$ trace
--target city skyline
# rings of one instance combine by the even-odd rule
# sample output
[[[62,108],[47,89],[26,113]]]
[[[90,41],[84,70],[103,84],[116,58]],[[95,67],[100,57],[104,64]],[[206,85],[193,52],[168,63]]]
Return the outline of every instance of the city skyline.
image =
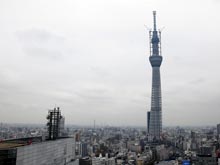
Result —
[[[161,70],[163,106],[163,125],[167,126],[190,125],[216,125],[219,121],[218,117],[220,113],[218,109],[220,105],[218,99],[220,95],[218,88],[220,81],[218,74],[220,67],[218,63],[220,51],[218,47],[220,40],[220,23],[219,12],[220,3],[216,0],[191,1],[187,0],[175,1],[162,0],[118,1],[85,0],[81,1],[54,1],[50,0],[44,1],[18,1],[12,0],[0,2],[0,24],[0,77],[0,107],[0,122],[17,123],[45,123],[44,115],[47,110],[59,106],[66,117],[66,124],[87,125],[92,125],[95,119],[97,125],[105,124],[110,125],[135,125],[146,126],[146,112],[150,110],[151,86],[151,67],[148,60],[149,54],[149,39],[147,27],[152,27],[152,11],[156,10],[158,14],[158,28],[163,29],[162,38],[162,54],[165,58]]]

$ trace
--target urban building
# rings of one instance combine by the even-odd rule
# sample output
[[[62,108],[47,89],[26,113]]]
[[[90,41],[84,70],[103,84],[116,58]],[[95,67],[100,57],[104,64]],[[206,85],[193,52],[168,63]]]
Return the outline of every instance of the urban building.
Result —
[[[88,147],[87,143],[83,142],[76,142],[76,151],[75,149],[76,153],[76,155],[80,158],[89,156],[88,155]]]
[[[62,165],[73,162],[75,158],[75,145],[74,138],[62,138],[55,140],[45,140],[41,137],[34,137],[32,138],[27,138],[8,140],[4,141],[0,143],[0,163],[1,165],[5,164],[10,165],[46,165],[44,164],[51,165]]]
[[[86,157],[79,159],[79,165],[92,165],[92,161],[90,157]]]
[[[147,132],[149,135],[149,131],[150,127],[149,129],[150,125],[150,111],[148,111],[147,114]]]
[[[219,139],[220,133],[220,124],[217,124],[217,136]]]
[[[196,165],[217,165],[217,162],[216,157],[212,157],[211,155],[197,155],[196,160],[197,161],[192,162]]]
[[[95,157],[93,158],[92,159],[92,165],[115,165],[115,158],[111,158],[101,157]]]
[[[0,165],[58,165],[73,165],[75,157],[75,138],[71,137],[65,137],[60,135],[64,129],[64,119],[61,115],[60,108],[49,111],[49,115],[47,116],[48,122],[47,127],[48,125],[48,137],[43,136],[12,139],[4,140],[0,141]]]
[[[159,141],[161,136],[162,128],[162,114],[161,95],[161,88],[160,71],[160,67],[162,62],[161,49],[161,35],[160,31],[157,30],[156,23],[156,11],[153,11],[154,25],[153,31],[150,31],[150,55],[149,59],[152,67],[152,84],[151,103],[151,109],[148,113],[149,123],[148,121],[149,127],[148,125],[149,131],[150,139],[154,141]]]

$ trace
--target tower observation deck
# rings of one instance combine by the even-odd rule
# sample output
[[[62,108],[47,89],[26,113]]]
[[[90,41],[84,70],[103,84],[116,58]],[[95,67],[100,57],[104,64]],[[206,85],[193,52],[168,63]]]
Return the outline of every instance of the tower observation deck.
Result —
[[[154,27],[152,31],[151,30],[149,31],[150,43],[150,55],[149,59],[152,67],[152,84],[151,103],[151,109],[147,114],[147,119],[148,127],[147,125],[149,137],[151,137],[151,140],[156,141],[160,141],[160,139],[162,131],[162,119],[161,90],[160,70],[161,62],[162,64],[161,47],[161,32],[157,30],[156,25],[156,11],[153,11],[153,19]]]

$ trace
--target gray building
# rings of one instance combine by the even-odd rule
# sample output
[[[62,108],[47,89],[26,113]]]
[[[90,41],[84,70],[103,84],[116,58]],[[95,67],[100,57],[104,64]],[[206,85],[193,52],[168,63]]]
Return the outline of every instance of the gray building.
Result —
[[[220,132],[220,124],[217,124],[217,135],[219,138]]]
[[[197,160],[192,162],[196,165],[217,165],[217,162],[216,157],[212,157],[211,155],[197,155],[196,159]]]
[[[74,161],[75,157],[75,142],[74,138],[62,138],[54,140],[49,140],[43,141],[42,137],[36,137],[32,138],[17,139],[6,141],[0,143],[0,164],[15,165],[65,165],[70,164]]]
[[[150,111],[148,111],[147,114],[147,133],[149,133],[150,120]]]
[[[151,109],[149,114],[148,112],[149,123],[148,129],[149,127],[149,134],[152,138],[151,139],[155,141],[161,140],[160,139],[160,138],[162,130],[162,115],[161,96],[161,90],[160,71],[160,67],[162,62],[161,49],[161,35],[160,31],[157,30],[156,25],[156,11],[153,11],[154,25],[153,31],[150,31],[150,55],[149,59],[152,67],[152,84],[151,103]]]
[[[76,142],[76,156],[80,158],[88,156],[88,147],[87,143],[83,142]]]
[[[0,142],[0,165],[58,165],[73,165],[75,157],[75,138],[71,137],[63,137],[64,125],[64,118],[61,114],[59,107],[48,111],[48,115],[47,117],[48,121],[47,125],[48,131],[48,137],[46,138],[43,136],[35,137],[31,137],[6,140]]]

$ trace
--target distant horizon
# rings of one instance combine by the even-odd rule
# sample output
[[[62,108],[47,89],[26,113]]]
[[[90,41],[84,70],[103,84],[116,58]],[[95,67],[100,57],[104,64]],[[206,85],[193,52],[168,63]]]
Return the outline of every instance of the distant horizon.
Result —
[[[163,128],[172,128],[177,127],[184,128],[188,127],[197,128],[214,127],[217,127],[217,124],[220,124],[218,123],[215,125],[185,125],[179,126],[181,125],[166,126],[168,125],[163,126]],[[147,130],[147,127],[146,126],[136,125],[120,125],[122,126],[118,125],[105,125],[99,124],[101,125],[96,125],[95,129],[96,128],[109,127],[120,127],[124,128],[122,127],[137,128],[145,128],[145,126]],[[19,126],[35,126],[39,125],[40,126],[45,126],[46,128],[46,122],[45,124],[41,123],[10,123],[0,122],[0,126],[1,124],[16,126],[16,125]],[[92,125],[85,125],[75,124],[67,123],[69,124],[65,124],[65,127],[71,126],[86,127],[90,128],[94,128],[95,127],[91,124]]]

